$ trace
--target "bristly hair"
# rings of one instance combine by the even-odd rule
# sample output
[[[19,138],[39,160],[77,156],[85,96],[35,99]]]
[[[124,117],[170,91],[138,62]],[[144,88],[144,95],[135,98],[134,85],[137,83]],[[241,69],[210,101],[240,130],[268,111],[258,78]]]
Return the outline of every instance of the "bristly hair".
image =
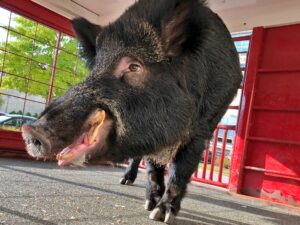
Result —
[[[76,19],[71,20],[72,26],[78,40],[80,44],[79,47],[79,52],[81,57],[84,61],[87,67],[91,69],[93,67],[94,63],[94,59],[96,55],[96,38],[100,31],[101,31],[101,27],[98,25],[90,23],[90,22],[83,18],[74,18]]]

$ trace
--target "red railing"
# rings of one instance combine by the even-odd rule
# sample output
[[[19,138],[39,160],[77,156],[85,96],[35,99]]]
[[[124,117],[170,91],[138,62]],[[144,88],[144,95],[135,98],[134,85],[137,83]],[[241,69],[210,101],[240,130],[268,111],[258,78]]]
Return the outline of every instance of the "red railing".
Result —
[[[223,187],[227,187],[229,178],[229,173],[224,174],[224,161],[226,156],[229,159],[230,156],[226,154],[227,139],[229,130],[235,131],[236,126],[224,125],[218,125],[216,130],[214,134],[213,141],[207,144],[206,150],[204,151],[203,160],[195,171],[191,179],[195,181],[201,182],[218,186]],[[216,169],[217,156],[219,161],[218,169]],[[223,134],[219,135],[221,130],[223,130]],[[218,141],[221,136],[222,141]],[[220,149],[220,152],[217,150]],[[208,156],[211,154],[211,157]],[[230,168],[225,168],[228,169]]]

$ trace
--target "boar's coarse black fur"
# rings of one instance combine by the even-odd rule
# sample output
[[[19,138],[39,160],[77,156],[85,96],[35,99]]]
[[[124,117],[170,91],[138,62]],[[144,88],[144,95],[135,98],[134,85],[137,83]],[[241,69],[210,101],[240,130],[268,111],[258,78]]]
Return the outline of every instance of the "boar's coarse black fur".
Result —
[[[163,220],[167,223],[172,223],[178,211],[191,175],[197,166],[206,143],[210,139],[215,128],[233,99],[242,79],[237,53],[229,32],[220,18],[207,7],[204,1],[192,0],[139,0],[114,22],[106,26],[95,25],[82,18],[73,19],[72,23],[81,47],[82,54],[90,70],[90,74],[84,81],[68,90],[65,94],[50,104],[34,124],[23,128],[23,136],[26,142],[28,151],[31,155],[41,157],[55,154],[71,144],[90,128],[86,123],[91,114],[100,108],[108,114],[106,126],[102,131],[105,135],[86,155],[86,161],[109,161],[119,162],[129,158],[146,156],[148,179],[145,208],[151,211],[150,219]],[[169,162],[169,178],[166,188],[164,184],[163,168]]]

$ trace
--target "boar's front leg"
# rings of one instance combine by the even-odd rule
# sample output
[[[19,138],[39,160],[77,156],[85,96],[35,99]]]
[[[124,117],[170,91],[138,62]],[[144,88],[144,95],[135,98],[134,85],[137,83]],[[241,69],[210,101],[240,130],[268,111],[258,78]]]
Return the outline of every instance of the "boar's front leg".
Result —
[[[165,166],[156,164],[152,161],[150,159],[146,159],[147,178],[146,189],[146,196],[145,209],[149,211],[153,210],[163,195],[165,190],[164,177]]]
[[[161,199],[158,203],[155,208],[150,214],[149,218],[153,220],[164,220],[165,223],[170,224],[174,222],[175,217],[180,209],[181,201],[184,196],[188,184],[191,176],[198,165],[200,158],[205,146],[205,139],[194,141],[187,145],[181,148],[178,152],[174,160],[169,167],[169,178],[168,182],[167,187]]]
[[[133,184],[137,176],[139,165],[142,159],[141,157],[137,157],[139,158],[134,158],[129,160],[129,164],[123,176],[120,181],[120,184],[131,185]]]

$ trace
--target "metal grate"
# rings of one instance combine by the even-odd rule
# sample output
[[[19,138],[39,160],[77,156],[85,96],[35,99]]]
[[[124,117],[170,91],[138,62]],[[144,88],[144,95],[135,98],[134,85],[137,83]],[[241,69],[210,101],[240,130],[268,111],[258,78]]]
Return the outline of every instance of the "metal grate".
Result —
[[[62,95],[66,89],[82,80],[86,76],[87,71],[82,60],[78,56],[77,42],[74,38],[58,30],[55,30],[42,24],[0,7],[0,108],[0,129],[19,131],[23,123],[30,123],[34,121],[44,109],[46,105],[50,103],[52,99]]]

